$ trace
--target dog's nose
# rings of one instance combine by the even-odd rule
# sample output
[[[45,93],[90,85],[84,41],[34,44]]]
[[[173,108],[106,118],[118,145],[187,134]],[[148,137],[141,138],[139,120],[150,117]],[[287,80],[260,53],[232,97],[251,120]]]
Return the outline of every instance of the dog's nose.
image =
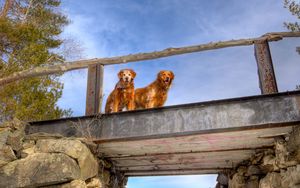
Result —
[[[129,77],[125,77],[125,81],[129,81]]]
[[[166,81],[169,81],[171,79],[168,77],[166,77]]]

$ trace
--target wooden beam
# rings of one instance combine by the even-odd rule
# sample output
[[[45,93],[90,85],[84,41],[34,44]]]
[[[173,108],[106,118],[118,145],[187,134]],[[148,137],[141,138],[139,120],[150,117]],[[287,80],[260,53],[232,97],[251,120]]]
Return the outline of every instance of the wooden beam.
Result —
[[[93,115],[97,114],[101,112],[102,103],[103,93],[103,82],[104,66],[99,64],[95,65],[90,65],[88,68],[87,90],[86,97],[86,111],[85,115]]]
[[[258,70],[259,79],[259,83],[262,95],[263,94],[279,93],[278,92],[278,90],[273,66],[271,54],[269,46],[268,41],[264,40],[263,41],[259,41],[255,43],[254,48],[255,52],[255,56],[257,64]]]
[[[0,86],[19,80],[27,78],[46,75],[65,72],[67,71],[79,69],[86,68],[90,65],[99,64],[105,65],[118,64],[140,61],[147,60],[156,59],[170,56],[183,54],[203,51],[224,48],[228,47],[241,46],[253,45],[255,42],[264,40],[269,41],[276,41],[280,40],[284,37],[300,37],[300,32],[275,32],[273,33],[267,33],[261,37],[255,38],[234,40],[214,42],[192,46],[181,47],[177,48],[168,48],[161,51],[157,51],[146,53],[142,53],[106,58],[98,58],[86,60],[82,60],[70,62],[66,62],[62,64],[58,64],[50,66],[41,67],[37,67],[32,69],[16,72],[6,77],[0,79]]]
[[[102,112],[103,96],[103,89],[104,73],[104,65],[99,64],[97,65],[98,69],[97,67],[98,72],[97,77],[98,78],[97,81],[98,88],[97,92],[98,90],[98,95],[97,100],[98,98],[98,105],[99,103],[97,110],[98,108],[98,113],[101,113]]]
[[[209,169],[192,169],[186,170],[188,169],[168,170],[154,170],[148,171],[150,170],[142,171],[136,171],[124,172],[124,175],[129,177],[148,176],[163,176],[168,175],[166,176],[175,175],[189,175],[212,174],[216,174],[221,173],[227,170],[231,170],[233,168],[211,168]]]

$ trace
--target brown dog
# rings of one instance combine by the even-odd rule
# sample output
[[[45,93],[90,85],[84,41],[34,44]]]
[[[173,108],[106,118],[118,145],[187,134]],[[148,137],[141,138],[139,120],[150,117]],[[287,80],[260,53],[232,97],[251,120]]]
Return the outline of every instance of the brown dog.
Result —
[[[134,79],[136,75],[136,74],[133,70],[129,69],[123,69],[118,73],[119,81],[116,85],[114,89],[110,94],[107,99],[105,109],[105,113],[108,113],[122,111],[124,107],[128,110],[133,110],[135,109],[134,98]]]
[[[137,109],[141,109],[159,107],[163,106],[167,99],[167,94],[170,87],[174,78],[174,75],[172,71],[160,71],[157,76],[157,79],[145,88],[140,88],[135,90],[135,105]]]

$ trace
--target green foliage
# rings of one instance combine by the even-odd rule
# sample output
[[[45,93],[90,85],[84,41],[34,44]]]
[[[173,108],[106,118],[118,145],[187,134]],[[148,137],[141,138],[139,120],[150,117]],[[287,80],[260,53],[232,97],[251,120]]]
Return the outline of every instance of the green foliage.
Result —
[[[288,8],[291,13],[299,19],[300,19],[300,1],[296,2],[295,0],[284,0],[284,8]],[[300,30],[300,24],[297,22],[291,23],[293,22],[284,22],[284,26],[289,30],[295,32],[299,32]],[[296,50],[300,55],[300,47],[297,47]]]
[[[290,12],[299,19],[300,19],[300,2],[297,2],[293,0],[284,0],[284,7],[289,9]],[[293,31],[300,31],[300,26],[298,22],[290,23],[292,22],[285,22],[284,24],[287,29]]]
[[[12,0],[13,4],[9,8],[6,14],[3,14],[4,7],[1,8],[2,12],[0,19],[0,77],[6,76],[15,72],[36,67],[59,63],[55,60],[64,58],[54,51],[62,44],[62,40],[58,37],[62,31],[63,27],[68,24],[67,18],[56,9],[60,4],[60,0]],[[10,84],[0,88],[0,120],[7,120],[15,117],[24,121],[28,121],[49,119],[58,118],[71,115],[71,111],[60,109],[56,104],[62,93],[63,85],[59,80],[59,75],[52,75],[35,78],[32,78]]]

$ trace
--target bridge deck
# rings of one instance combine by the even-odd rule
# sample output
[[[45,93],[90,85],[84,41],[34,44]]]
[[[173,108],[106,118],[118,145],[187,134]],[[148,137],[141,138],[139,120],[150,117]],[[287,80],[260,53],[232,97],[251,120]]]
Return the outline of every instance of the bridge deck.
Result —
[[[225,169],[233,168],[239,163],[249,158],[258,149],[268,148],[273,146],[274,137],[287,134],[291,131],[292,127],[300,124],[300,91],[292,92],[222,100],[159,108],[103,115],[100,117],[88,116],[37,122],[32,122],[26,131],[30,133],[43,132],[61,134],[65,136],[80,136],[83,130],[89,130],[94,140],[99,146],[105,157],[113,161],[119,170],[130,176],[166,175],[185,174],[202,174],[217,173]]]

